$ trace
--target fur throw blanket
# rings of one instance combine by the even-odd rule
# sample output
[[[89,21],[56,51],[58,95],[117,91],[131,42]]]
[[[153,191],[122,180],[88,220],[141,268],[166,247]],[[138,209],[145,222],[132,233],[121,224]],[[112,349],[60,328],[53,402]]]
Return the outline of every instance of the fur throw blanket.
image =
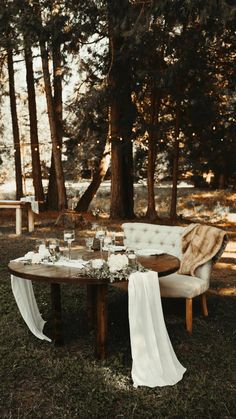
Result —
[[[178,272],[181,274],[190,275],[194,276],[195,270],[200,266],[206,262],[210,260],[216,261],[220,257],[224,250],[226,246],[228,239],[226,233],[222,230],[218,228],[206,225],[196,224],[190,224],[185,230],[182,236],[182,248],[183,256],[181,261],[180,268]]]

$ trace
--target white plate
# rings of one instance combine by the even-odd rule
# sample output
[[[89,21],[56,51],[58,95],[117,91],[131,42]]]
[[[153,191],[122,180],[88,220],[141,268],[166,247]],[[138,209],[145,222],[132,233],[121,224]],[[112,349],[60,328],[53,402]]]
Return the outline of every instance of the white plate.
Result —
[[[143,248],[145,249],[140,249],[135,252],[138,256],[150,256],[159,255],[164,253],[161,249],[147,248]]]
[[[116,252],[118,252],[126,250],[126,246],[117,245],[115,246],[111,246],[111,251]],[[105,251],[108,251],[108,248],[107,247],[103,247],[104,252]]]
[[[119,245],[121,246],[116,245],[115,247],[114,245],[114,251],[117,252],[121,251],[126,250],[126,246],[123,246]]]

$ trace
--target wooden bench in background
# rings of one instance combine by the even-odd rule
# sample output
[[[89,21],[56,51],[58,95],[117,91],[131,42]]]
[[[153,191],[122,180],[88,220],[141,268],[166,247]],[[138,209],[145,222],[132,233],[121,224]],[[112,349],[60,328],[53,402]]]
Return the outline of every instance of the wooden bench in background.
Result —
[[[32,210],[31,203],[29,202],[14,200],[16,201],[10,200],[0,200],[0,208],[11,209],[15,209],[16,211],[16,235],[21,235],[22,233],[22,227],[23,221],[22,223],[23,213],[23,209],[27,210],[28,222],[28,231],[33,233],[34,229],[34,214]]]

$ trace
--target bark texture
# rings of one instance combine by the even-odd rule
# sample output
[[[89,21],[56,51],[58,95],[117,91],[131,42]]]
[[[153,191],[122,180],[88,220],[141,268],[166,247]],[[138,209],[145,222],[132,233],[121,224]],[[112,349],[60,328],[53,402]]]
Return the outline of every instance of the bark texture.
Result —
[[[31,153],[32,163],[32,171],[33,183],[36,200],[40,201],[44,201],[44,194],[42,182],[42,178],[40,158],[39,147],[38,133],[37,116],[37,112],[36,101],[34,80],[33,63],[32,50],[25,38],[25,47],[24,51],[25,55],[26,73],[26,77],[28,96],[28,104],[30,127]]]
[[[54,106],[52,92],[50,77],[48,59],[48,54],[45,42],[40,41],[40,48],[42,61],[42,65],[44,78],[45,90],[47,106],[49,123],[51,135],[52,147],[52,152],[55,165],[56,182],[58,197],[58,210],[62,210],[66,208],[67,204],[66,195],[64,176],[62,165],[61,154],[61,145],[58,139],[57,132],[55,116],[54,111]]]
[[[22,174],[21,161],[20,138],[18,121],[17,114],[17,110],[15,90],[14,70],[13,59],[13,53],[12,49],[8,48],[7,53],[8,76],[9,78],[9,88],[10,106],[11,110],[12,126],[14,146],[15,154],[14,152],[15,166],[16,192],[16,200],[20,199],[23,195]]]
[[[173,159],[173,164],[172,185],[172,194],[171,198],[170,219],[174,222],[177,218],[177,185],[178,181],[179,161],[179,143],[180,121],[180,103],[181,102],[177,101],[176,108],[175,130],[174,148]]]
[[[78,213],[79,212],[87,211],[91,202],[100,186],[100,185],[104,178],[106,174],[110,164],[110,146],[109,142],[107,142],[101,159],[98,168],[95,172],[93,176],[92,181],[79,200],[77,205],[75,209]]]
[[[108,9],[109,23],[109,38],[111,63],[108,80],[108,84],[110,88],[109,134],[111,145],[111,198],[110,217],[116,219],[126,218],[130,219],[134,217],[133,186],[133,149],[131,139],[132,130],[134,118],[134,108],[131,97],[131,75],[129,49],[129,45],[127,45],[127,41],[123,35],[122,26],[129,13],[130,4],[128,0],[122,0],[122,4],[111,1]]]

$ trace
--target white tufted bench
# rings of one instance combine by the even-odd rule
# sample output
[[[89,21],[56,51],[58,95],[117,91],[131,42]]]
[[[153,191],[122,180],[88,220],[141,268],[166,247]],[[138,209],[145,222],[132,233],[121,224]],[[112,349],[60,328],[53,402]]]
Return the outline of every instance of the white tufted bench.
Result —
[[[206,292],[209,287],[210,281],[210,277],[212,266],[212,261],[210,260],[196,269],[196,276],[184,275],[176,273],[159,278],[161,297],[186,298],[186,327],[188,332],[192,333],[192,299],[197,296],[200,296],[201,305],[204,316],[208,316],[208,312],[206,300]],[[146,248],[158,248],[169,254],[178,257],[181,261],[182,253],[182,245],[181,240],[185,227],[177,226],[157,225],[145,223],[124,223],[122,227],[124,231],[124,244],[135,250]]]

